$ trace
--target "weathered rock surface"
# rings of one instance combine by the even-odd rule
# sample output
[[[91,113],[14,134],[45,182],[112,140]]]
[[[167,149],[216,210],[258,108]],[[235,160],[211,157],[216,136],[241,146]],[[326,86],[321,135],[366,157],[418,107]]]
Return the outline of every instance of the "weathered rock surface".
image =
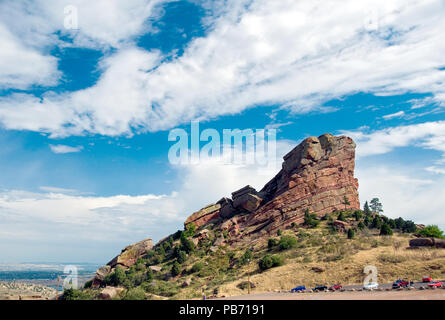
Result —
[[[194,222],[198,228],[210,222],[217,222],[220,229],[228,232],[233,241],[247,237],[255,238],[265,236],[284,228],[293,223],[300,224],[304,221],[304,213],[306,209],[320,217],[338,210],[351,209],[355,210],[360,208],[358,196],[358,180],[354,178],[355,158],[355,144],[351,138],[344,136],[334,136],[330,134],[325,134],[319,137],[310,137],[306,139],[286,155],[280,172],[258,192],[249,185],[232,193],[232,199],[224,198],[214,205],[206,207],[189,217],[184,225]],[[351,204],[346,209],[344,203],[345,196]]]
[[[194,213],[190,216],[187,219],[184,224],[187,225],[191,223],[193,223],[198,227],[206,224],[212,221],[215,221],[219,219],[220,215],[220,211],[221,205],[219,204],[211,204],[198,211]]]
[[[139,258],[145,255],[148,251],[152,249],[154,245],[152,239],[146,239],[131,245],[130,245],[123,249],[121,253],[109,262],[107,265],[114,269],[118,264],[125,267],[129,267],[136,263]]]

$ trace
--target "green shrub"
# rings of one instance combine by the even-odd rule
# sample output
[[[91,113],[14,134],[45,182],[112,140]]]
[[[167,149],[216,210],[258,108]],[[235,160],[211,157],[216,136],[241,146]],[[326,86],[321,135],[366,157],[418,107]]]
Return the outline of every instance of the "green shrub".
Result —
[[[124,284],[127,279],[126,273],[125,272],[120,266],[116,266],[115,270],[113,272],[106,276],[104,280],[105,284],[113,286],[125,285]]]
[[[382,227],[383,223],[382,219],[380,218],[382,217],[376,216],[375,216],[371,224],[371,228],[380,229]]]
[[[84,287],[85,289],[93,287],[92,286],[93,281],[91,280],[89,280],[85,282]]]
[[[277,232],[277,236],[281,236],[282,234],[282,233],[281,229],[278,229]]]
[[[353,214],[357,222],[358,221],[363,217],[361,216],[363,216],[361,211],[359,210],[354,211],[354,214]]]
[[[318,217],[314,214],[310,214],[308,209],[305,210],[304,219],[304,225],[309,227],[311,228],[315,228],[319,225],[319,221],[315,218]]]
[[[195,244],[191,240],[186,238],[186,237],[181,236],[181,250],[183,250],[187,253],[190,253],[194,251],[196,247],[195,248]]]
[[[177,259],[178,263],[183,264],[187,259],[187,255],[185,251],[181,250],[180,250],[178,254],[178,255]]]
[[[361,230],[365,229],[366,226],[365,225],[361,220],[358,225],[358,228]]]
[[[268,241],[268,248],[271,249],[278,245],[278,240],[274,238],[269,238]]]
[[[425,237],[444,238],[443,233],[443,231],[439,229],[440,228],[436,225],[428,225],[423,229],[417,232],[422,236]]]
[[[239,260],[238,264],[241,266],[245,265],[251,261],[252,261],[253,257],[253,254],[251,250],[250,249],[246,249],[244,253]]]
[[[126,300],[145,300],[146,298],[144,290],[142,288],[138,287],[139,288],[135,288],[129,289],[123,299]]]
[[[345,217],[343,211],[340,211],[339,216],[338,214],[337,220],[344,221],[345,221]]]
[[[409,220],[406,220],[404,224],[402,230],[405,233],[413,233],[417,231],[417,228],[414,222]]]
[[[271,268],[283,265],[284,261],[282,257],[277,255],[265,255],[261,260],[260,258],[259,265],[258,263],[260,270],[262,270],[263,271]]]
[[[176,276],[180,274],[182,270],[181,271],[181,267],[180,265],[176,260],[173,264],[172,269],[171,267],[171,272],[173,276]]]
[[[352,229],[348,229],[348,233],[347,235],[348,239],[353,239],[355,234],[354,230]]]
[[[200,272],[204,267],[205,266],[203,262],[198,262],[196,263],[192,266],[191,271],[193,273]]]
[[[293,247],[297,244],[297,240],[295,237],[291,236],[282,236],[279,242],[278,243],[280,250],[285,250],[289,249]]]
[[[393,232],[391,228],[388,223],[387,225],[386,223],[382,225],[380,231],[380,235],[393,235]]]

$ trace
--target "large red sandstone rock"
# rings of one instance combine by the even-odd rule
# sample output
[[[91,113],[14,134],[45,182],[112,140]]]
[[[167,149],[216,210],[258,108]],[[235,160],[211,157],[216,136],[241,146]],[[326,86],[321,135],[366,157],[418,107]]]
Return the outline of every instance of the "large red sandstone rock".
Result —
[[[304,212],[307,208],[312,213],[321,216],[334,211],[345,209],[344,196],[351,202],[347,209],[360,209],[358,194],[358,180],[354,178],[355,158],[355,144],[351,138],[344,136],[333,136],[329,134],[325,134],[319,137],[310,137],[306,139],[286,155],[280,172],[258,192],[251,190],[249,186],[233,193],[233,207],[240,213],[245,213],[246,208],[240,204],[252,201],[250,194],[258,197],[249,208],[250,213],[241,215],[231,211],[223,218],[216,209],[213,213],[200,214],[196,213],[187,219],[186,224],[192,221],[199,227],[211,220],[219,222],[221,229],[228,231],[234,241],[240,238],[249,237],[255,238],[264,236],[274,232],[279,228],[283,229],[293,222],[300,224],[304,221]],[[212,219],[202,218],[210,214]],[[240,198],[246,194],[246,199]]]

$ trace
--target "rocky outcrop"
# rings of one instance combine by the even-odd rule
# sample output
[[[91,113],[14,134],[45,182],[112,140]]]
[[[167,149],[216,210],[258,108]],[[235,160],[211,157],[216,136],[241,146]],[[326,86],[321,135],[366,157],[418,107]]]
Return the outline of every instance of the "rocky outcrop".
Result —
[[[219,219],[221,206],[218,202],[217,204],[212,204],[207,206],[188,217],[184,224],[187,226],[188,224],[193,223],[197,226],[199,227],[199,226],[207,224],[213,221],[217,221]]]
[[[146,239],[141,241],[134,244],[128,246],[124,248],[120,254],[110,261],[107,265],[114,269],[118,265],[125,267],[129,267],[136,263],[137,260],[144,255],[150,250],[152,249],[154,245],[152,239]]]
[[[193,222],[198,228],[211,222],[216,222],[221,230],[227,231],[234,241],[240,238],[249,237],[261,237],[293,223],[300,224],[304,221],[304,213],[306,209],[320,217],[335,211],[347,209],[355,210],[360,208],[358,196],[358,180],[354,178],[355,158],[355,144],[351,138],[344,136],[334,136],[330,134],[325,134],[319,137],[309,137],[284,156],[284,160],[281,171],[258,192],[250,185],[232,193],[232,199],[223,198],[214,205],[207,206],[189,217],[184,225]],[[350,204],[344,205],[345,196]]]

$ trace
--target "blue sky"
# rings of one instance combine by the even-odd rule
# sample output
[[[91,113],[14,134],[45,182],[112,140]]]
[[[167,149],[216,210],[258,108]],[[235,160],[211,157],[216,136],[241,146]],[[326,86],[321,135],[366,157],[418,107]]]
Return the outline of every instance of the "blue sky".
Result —
[[[364,1],[359,5],[353,1],[336,2],[290,1],[164,1],[160,0],[110,1],[43,1],[3,1],[0,5],[0,41],[4,44],[0,54],[0,245],[3,262],[40,261],[75,261],[105,263],[128,244],[149,237],[157,240],[182,227],[182,222],[192,212],[247,184],[261,188],[276,172],[251,166],[223,166],[210,162],[199,165],[172,166],[168,161],[169,131],[174,128],[190,129],[190,120],[200,120],[201,129],[246,129],[277,128],[279,158],[307,136],[317,136],[326,132],[351,135],[357,143],[356,175],[359,179],[361,201],[377,196],[381,199],[388,216],[412,219],[419,223],[445,225],[441,212],[444,206],[445,180],[445,43],[440,39],[445,26],[445,7],[442,1]],[[65,23],[70,14],[76,14],[77,28],[67,29]],[[71,4],[76,12],[63,10]]]

